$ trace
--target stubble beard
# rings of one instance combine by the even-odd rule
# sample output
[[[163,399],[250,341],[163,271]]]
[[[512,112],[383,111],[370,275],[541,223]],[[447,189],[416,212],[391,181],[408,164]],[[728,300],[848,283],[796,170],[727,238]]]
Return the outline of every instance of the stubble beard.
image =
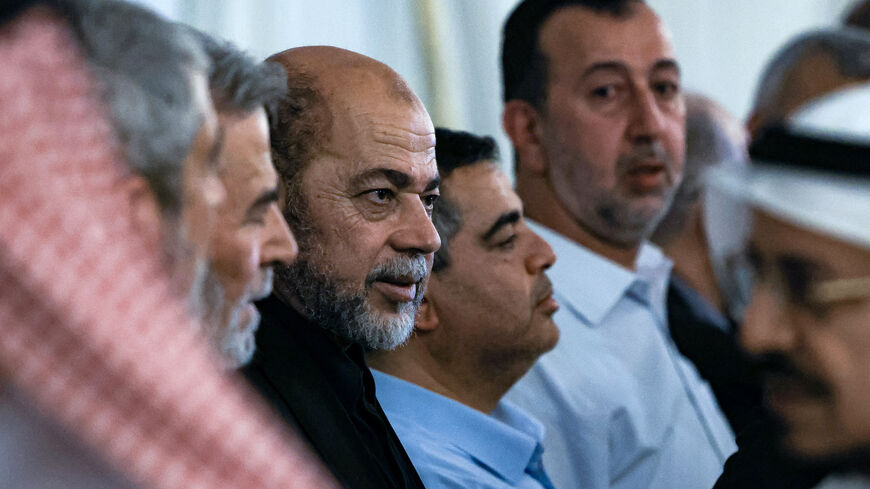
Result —
[[[625,175],[637,159],[652,156],[664,162],[665,170],[664,179],[658,188],[640,194],[621,184],[611,192],[603,192],[595,206],[595,215],[604,227],[601,233],[610,242],[621,247],[632,247],[649,238],[666,215],[672,204],[679,185],[680,175],[676,172],[674,159],[659,144],[641,148],[631,155],[620,158],[616,165],[616,176]],[[662,200],[656,209],[635,201],[640,198],[651,198],[656,196]]]

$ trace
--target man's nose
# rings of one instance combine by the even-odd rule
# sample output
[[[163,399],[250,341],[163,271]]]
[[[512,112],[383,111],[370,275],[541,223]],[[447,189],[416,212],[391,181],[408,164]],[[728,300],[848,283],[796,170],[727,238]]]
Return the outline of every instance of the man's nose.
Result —
[[[289,264],[293,262],[298,254],[299,249],[296,240],[279,210],[277,204],[273,203],[269,207],[266,214],[266,221],[265,226],[261,235],[261,266],[265,266],[276,263],[280,263]]]
[[[628,134],[633,141],[640,142],[651,143],[659,139],[665,125],[664,116],[660,103],[656,95],[651,89],[645,87],[635,90],[630,107],[632,111]]]
[[[399,221],[396,228],[390,236],[390,243],[393,248],[399,251],[414,251],[424,254],[434,253],[441,247],[441,240],[422,201],[415,199],[416,201],[406,206],[399,216]]]
[[[757,355],[769,352],[787,352],[793,347],[796,340],[796,333],[793,326],[787,317],[784,317],[782,300],[778,300],[773,290],[767,284],[756,284],[751,301],[746,311],[743,324],[740,330],[740,339],[744,349],[753,354]]]
[[[532,235],[533,240],[531,251],[525,261],[526,268],[528,273],[533,275],[544,271],[552,266],[556,259],[555,253],[550,245],[542,238],[536,234]]]

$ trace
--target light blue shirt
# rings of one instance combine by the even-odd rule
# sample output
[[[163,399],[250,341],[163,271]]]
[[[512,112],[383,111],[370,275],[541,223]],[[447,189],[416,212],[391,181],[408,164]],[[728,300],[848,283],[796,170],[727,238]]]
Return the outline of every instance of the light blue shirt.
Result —
[[[547,487],[531,476],[527,470],[540,462],[544,429],[542,425],[517,407],[503,401],[488,415],[451,399],[387,374],[373,370],[378,400],[427,489],[542,489]]]
[[[706,382],[700,378],[693,365],[678,352],[667,329],[665,302],[671,263],[658,248],[646,243],[640,249],[635,273],[584,248],[548,228],[529,221],[529,225],[553,247],[558,258],[548,274],[554,285],[554,295],[562,306],[553,318],[562,333],[555,349],[541,357],[529,373],[518,382],[506,397],[535,415],[546,427],[544,462],[555,487],[591,489],[636,489],[640,488],[693,489],[713,487],[728,456],[736,450],[735,439]]]

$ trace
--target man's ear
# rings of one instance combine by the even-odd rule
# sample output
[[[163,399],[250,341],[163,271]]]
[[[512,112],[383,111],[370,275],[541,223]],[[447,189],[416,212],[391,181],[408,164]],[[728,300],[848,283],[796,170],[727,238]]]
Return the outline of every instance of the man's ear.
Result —
[[[415,329],[419,332],[429,332],[435,330],[439,324],[439,319],[437,315],[436,308],[429,298],[427,293],[423,299],[415,317]]]
[[[538,110],[527,101],[515,99],[505,103],[502,118],[503,127],[513,144],[519,164],[523,168],[535,174],[540,174],[546,172],[547,168],[546,156],[540,139],[541,129],[541,119]]]
[[[120,184],[122,192],[127,195],[130,203],[131,216],[135,229],[147,238],[149,242],[159,242],[161,234],[161,212],[155,196],[145,179],[137,174],[123,178]]]

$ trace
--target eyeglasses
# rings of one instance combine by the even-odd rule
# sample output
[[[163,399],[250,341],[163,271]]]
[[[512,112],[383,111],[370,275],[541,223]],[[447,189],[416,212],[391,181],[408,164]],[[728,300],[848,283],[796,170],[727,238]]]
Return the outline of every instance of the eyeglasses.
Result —
[[[749,251],[731,259],[730,264],[738,269],[740,275],[745,277],[744,284],[740,289],[743,305],[748,304],[754,287],[761,285],[767,285],[778,295],[795,307],[814,312],[839,302],[855,300],[870,297],[870,277],[846,278],[822,280],[815,278],[818,273],[817,267],[801,258],[788,256],[778,257],[775,261],[765,262],[757,252]]]
[[[826,280],[815,284],[811,287],[810,294],[811,300],[821,303],[828,303],[859,299],[866,297],[870,297],[870,277],[859,277],[861,278],[838,279]]]

